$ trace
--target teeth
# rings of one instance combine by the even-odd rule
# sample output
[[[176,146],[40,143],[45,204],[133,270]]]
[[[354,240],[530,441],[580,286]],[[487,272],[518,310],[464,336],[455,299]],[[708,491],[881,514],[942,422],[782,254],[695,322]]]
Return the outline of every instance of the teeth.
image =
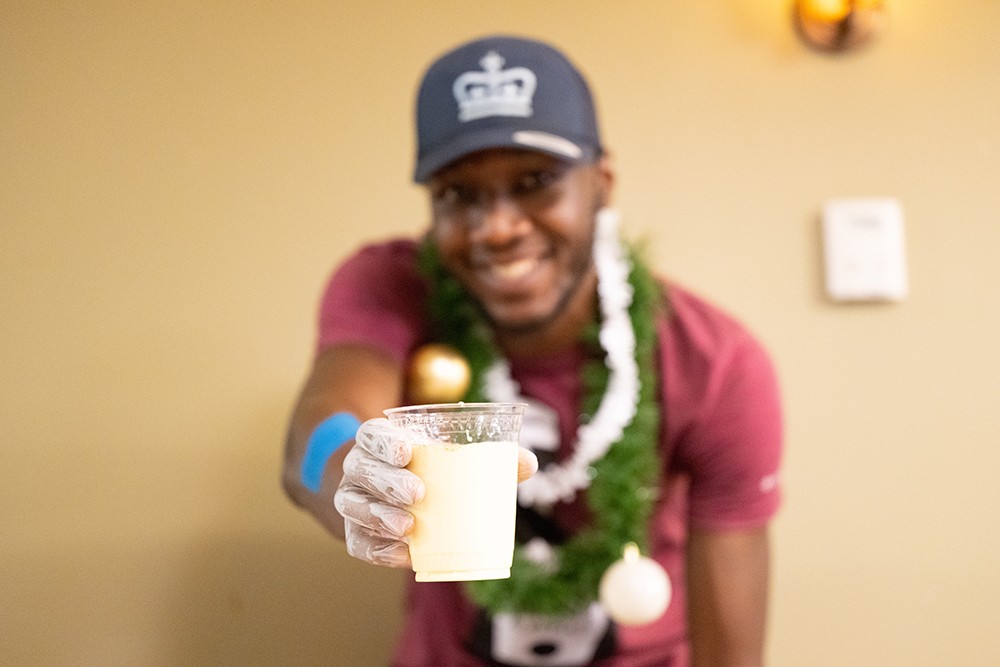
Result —
[[[531,258],[527,258],[504,264],[496,264],[491,267],[492,272],[501,279],[510,280],[521,278],[531,272],[537,266],[537,260]]]

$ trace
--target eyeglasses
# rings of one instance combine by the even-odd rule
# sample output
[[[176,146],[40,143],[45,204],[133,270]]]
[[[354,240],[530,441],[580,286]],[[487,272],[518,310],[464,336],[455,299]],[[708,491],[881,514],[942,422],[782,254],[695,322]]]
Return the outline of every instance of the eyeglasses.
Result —
[[[550,167],[528,170],[518,174],[506,183],[479,184],[473,179],[466,180],[460,177],[444,177],[430,184],[432,207],[436,221],[459,221],[471,228],[477,227],[500,205],[515,206],[521,213],[530,215],[551,205],[563,194],[567,176],[574,167],[567,163],[558,163]]]

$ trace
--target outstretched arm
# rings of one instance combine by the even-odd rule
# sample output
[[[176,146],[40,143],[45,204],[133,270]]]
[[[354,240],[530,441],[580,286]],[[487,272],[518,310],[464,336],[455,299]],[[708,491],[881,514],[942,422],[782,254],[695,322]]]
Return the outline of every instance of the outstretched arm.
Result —
[[[340,412],[349,412],[361,421],[382,416],[382,410],[398,406],[402,400],[403,369],[387,355],[374,349],[361,346],[338,345],[326,349],[317,356],[292,414],[286,442],[282,481],[285,492],[294,503],[309,512],[331,533],[343,540],[345,536],[344,518],[335,509],[333,498],[342,478],[344,460],[354,444],[349,442],[335,452],[328,462],[319,491],[313,492],[302,483],[301,467],[310,435],[319,423],[331,415]]]

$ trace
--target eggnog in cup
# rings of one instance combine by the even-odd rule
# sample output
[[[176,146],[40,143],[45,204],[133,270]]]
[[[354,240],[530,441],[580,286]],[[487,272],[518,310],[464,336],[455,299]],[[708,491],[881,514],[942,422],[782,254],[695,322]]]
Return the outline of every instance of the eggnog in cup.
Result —
[[[408,508],[415,516],[415,526],[408,539],[410,556],[417,581],[452,581],[509,578],[513,553],[517,487],[518,437],[524,404],[459,403],[415,406],[386,410],[390,422],[407,430],[413,435],[412,459],[407,468],[420,477],[425,485],[425,496],[420,502]]]

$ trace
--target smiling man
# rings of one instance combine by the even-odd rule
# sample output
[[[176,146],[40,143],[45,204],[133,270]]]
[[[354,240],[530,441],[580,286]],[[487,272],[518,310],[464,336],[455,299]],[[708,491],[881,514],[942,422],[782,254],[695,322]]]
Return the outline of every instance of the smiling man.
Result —
[[[471,154],[431,177],[429,183],[433,223],[430,234],[444,266],[462,283],[493,325],[498,336],[518,340],[532,334],[549,338],[565,335],[574,341],[578,336],[580,324],[592,322],[597,279],[592,258],[595,214],[607,203],[612,181],[610,169],[604,160],[576,167],[559,158],[520,149],[488,149]]]
[[[762,665],[769,569],[768,525],[780,503],[781,420],[776,381],[768,355],[740,323],[676,284],[656,279],[619,235],[611,202],[615,174],[600,139],[592,95],[582,75],[562,53],[538,41],[501,36],[471,41],[443,55],[427,70],[418,93],[416,181],[428,191],[432,224],[422,237],[368,244],[337,269],[323,297],[316,360],[291,418],[283,484],[290,498],[346,543],[349,554],[376,565],[409,567],[406,537],[414,522],[406,507],[421,499],[424,483],[407,469],[411,445],[381,417],[383,410],[411,402],[409,362],[427,344],[447,344],[466,357],[473,378],[463,400],[527,402],[522,440],[517,537],[519,546],[510,580],[469,583],[412,583],[395,666],[486,665]],[[639,544],[671,581],[674,593],[665,611],[637,623],[598,592],[598,583],[629,541]]]

